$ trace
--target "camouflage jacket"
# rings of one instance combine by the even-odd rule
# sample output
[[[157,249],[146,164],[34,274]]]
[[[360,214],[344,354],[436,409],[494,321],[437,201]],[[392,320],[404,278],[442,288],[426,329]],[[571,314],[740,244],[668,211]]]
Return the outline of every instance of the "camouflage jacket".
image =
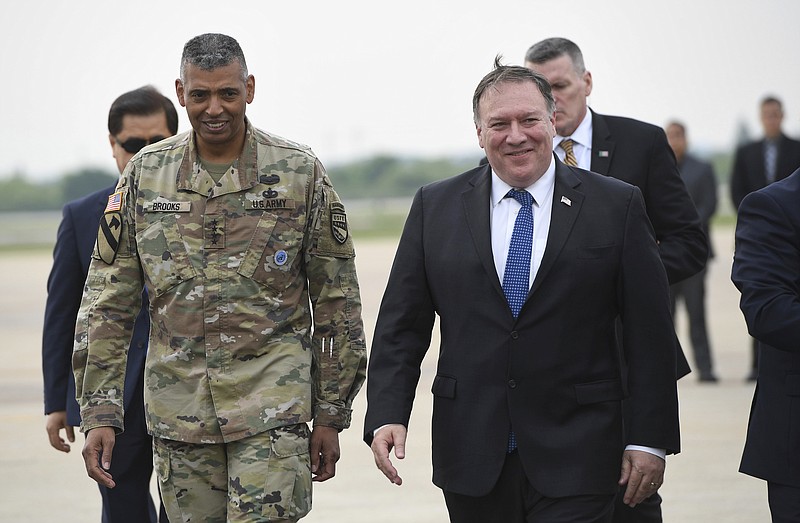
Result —
[[[352,239],[348,231],[344,208],[319,161],[308,148],[260,131],[249,124],[241,156],[216,184],[200,163],[191,130],[141,150],[127,166],[102,218],[77,322],[73,361],[83,432],[104,425],[123,430],[123,388],[127,345],[144,286],[150,299],[151,332],[145,374],[145,399],[148,430],[156,437],[198,443],[216,443],[237,440],[278,426],[307,422],[344,429],[350,425],[352,402],[364,380],[366,352]]]

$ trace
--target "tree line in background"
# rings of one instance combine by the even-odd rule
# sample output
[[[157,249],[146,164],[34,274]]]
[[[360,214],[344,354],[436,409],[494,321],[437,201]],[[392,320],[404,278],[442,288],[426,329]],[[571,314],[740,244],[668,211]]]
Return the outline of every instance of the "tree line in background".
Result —
[[[387,155],[380,155],[330,167],[328,172],[342,200],[394,198],[412,196],[420,186],[461,173],[478,165],[481,156],[454,158],[423,159],[419,158],[405,158]],[[112,171],[94,168],[87,168],[64,174],[60,179],[37,182],[31,181],[20,173],[8,178],[0,178],[0,211],[14,211],[59,210],[67,202],[114,184],[118,177]],[[707,155],[707,160],[713,163],[719,183],[726,183],[730,173],[732,158],[730,153]]]

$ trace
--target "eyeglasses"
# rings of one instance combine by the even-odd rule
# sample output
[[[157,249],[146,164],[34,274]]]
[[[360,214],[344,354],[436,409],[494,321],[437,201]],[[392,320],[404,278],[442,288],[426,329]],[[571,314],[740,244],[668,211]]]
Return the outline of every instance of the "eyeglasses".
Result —
[[[133,154],[138,152],[147,145],[155,143],[165,139],[165,136],[157,135],[148,139],[135,137],[129,138],[123,142],[115,137],[115,141],[127,152]]]

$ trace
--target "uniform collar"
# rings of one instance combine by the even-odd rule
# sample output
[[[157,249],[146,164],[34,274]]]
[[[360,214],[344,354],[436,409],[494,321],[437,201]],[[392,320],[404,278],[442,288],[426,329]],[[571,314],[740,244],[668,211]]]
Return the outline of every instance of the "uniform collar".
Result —
[[[196,135],[191,131],[187,148],[177,175],[177,184],[178,190],[191,191],[211,197],[239,191],[255,186],[257,182],[257,143],[252,125],[246,117],[245,120],[246,131],[243,149],[240,155],[233,163],[231,168],[221,178],[218,185],[203,167],[197,152]]]

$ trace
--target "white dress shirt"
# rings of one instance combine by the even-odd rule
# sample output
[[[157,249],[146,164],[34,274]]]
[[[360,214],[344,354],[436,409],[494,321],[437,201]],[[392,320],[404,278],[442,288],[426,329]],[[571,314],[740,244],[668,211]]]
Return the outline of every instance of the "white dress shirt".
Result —
[[[513,187],[502,181],[492,170],[492,179],[490,209],[491,240],[494,261],[499,280],[502,282],[510,243],[516,219],[522,205],[514,199],[504,197]],[[555,163],[552,159],[550,165],[542,177],[525,189],[533,196],[533,240],[529,284],[530,288],[541,264],[547,241],[550,226],[553,194],[555,178]]]
[[[565,152],[559,145],[563,139],[570,138],[573,142],[573,152],[576,158],[579,168],[586,170],[590,170],[591,165],[592,143],[592,116],[587,107],[586,115],[571,136],[565,137],[556,134],[553,141],[553,147],[560,160],[564,162]]]

